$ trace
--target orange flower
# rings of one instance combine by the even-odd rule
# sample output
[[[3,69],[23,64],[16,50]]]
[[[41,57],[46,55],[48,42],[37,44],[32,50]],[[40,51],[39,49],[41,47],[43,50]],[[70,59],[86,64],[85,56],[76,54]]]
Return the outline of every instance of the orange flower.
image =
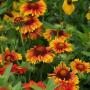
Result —
[[[70,70],[66,65],[65,63],[61,63],[61,64],[57,66],[52,74],[49,74],[49,77],[54,79],[55,83],[58,83],[62,81],[66,81],[67,82],[68,81],[72,81],[76,83],[74,84],[78,84],[79,83],[78,78],[75,74],[75,73],[70,71]]]
[[[27,61],[28,61],[35,64],[35,63],[39,62],[43,62],[48,63],[52,62],[55,55],[52,53],[49,47],[41,46],[43,45],[37,45],[39,46],[35,46],[35,47],[30,49],[30,50],[27,51],[26,56]]]
[[[20,10],[25,16],[31,14],[33,16],[37,16],[44,15],[45,12],[47,7],[46,6],[45,2],[42,0],[40,0],[36,2],[28,2],[23,4],[20,8]]]
[[[31,86],[32,88],[32,85],[35,85],[43,89],[47,88],[46,87],[42,81],[37,82],[37,83],[32,80],[30,80],[29,83],[24,83],[23,85],[25,89],[26,90],[32,90]]]
[[[70,81],[69,82],[61,81],[59,86],[53,90],[79,90],[79,86],[75,85],[74,82]]]
[[[71,52],[72,50],[72,45],[71,44],[66,42],[65,40],[67,39],[63,37],[60,38],[56,38],[50,42],[50,47],[57,53],[62,53],[66,51],[67,52]]]
[[[41,36],[42,36],[42,31],[41,33],[42,27],[40,27],[38,28],[34,31],[29,33],[30,40],[31,39],[33,40],[36,39]]]
[[[66,33],[62,30],[56,31],[58,30],[55,30],[47,29],[45,33],[43,34],[44,38],[48,40],[49,41],[54,37],[52,36],[57,37],[59,37],[57,38],[62,37],[69,38],[70,36],[70,35]]]
[[[76,60],[72,61],[70,65],[73,71],[74,70],[76,73],[81,72],[85,72],[89,73],[90,71],[90,63],[88,63],[84,61],[78,60],[80,59],[74,59]]]
[[[31,16],[26,17],[24,19],[24,23],[23,21],[22,26],[20,30],[21,33],[25,34],[29,32],[33,32],[35,29],[39,28],[42,24],[39,20],[38,18]]]
[[[22,58],[21,54],[14,52],[16,51],[10,51],[7,47],[5,50],[4,57],[3,55],[5,63],[8,63],[13,62],[19,60],[23,59]]]

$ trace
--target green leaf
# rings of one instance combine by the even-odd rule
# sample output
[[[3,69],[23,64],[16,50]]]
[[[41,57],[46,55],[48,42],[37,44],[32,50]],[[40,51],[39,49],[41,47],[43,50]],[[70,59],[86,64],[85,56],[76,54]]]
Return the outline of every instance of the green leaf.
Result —
[[[90,56],[90,52],[86,51],[81,51],[82,54],[86,56]]]
[[[13,90],[22,90],[21,87],[21,82],[17,83],[12,89]]]

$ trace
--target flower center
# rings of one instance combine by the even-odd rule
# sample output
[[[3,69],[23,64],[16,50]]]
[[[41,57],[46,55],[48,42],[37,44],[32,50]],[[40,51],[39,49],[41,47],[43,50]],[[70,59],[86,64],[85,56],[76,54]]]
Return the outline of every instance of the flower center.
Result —
[[[21,23],[23,19],[22,17],[16,17],[14,20],[14,24]]]
[[[40,9],[39,8],[38,4],[34,3],[33,5],[33,3],[29,5],[29,9],[36,10]]]
[[[86,67],[82,64],[78,64],[76,67],[78,70],[83,71],[85,68]]]
[[[60,70],[58,73],[57,71],[57,76],[63,80],[66,79],[64,80],[69,80],[70,78],[70,72],[64,69]]]
[[[42,55],[42,56],[46,54],[47,52],[46,48],[43,46],[37,46],[34,50],[34,52],[36,56],[41,55]]]
[[[70,6],[72,4],[72,0],[67,0],[67,2]]]

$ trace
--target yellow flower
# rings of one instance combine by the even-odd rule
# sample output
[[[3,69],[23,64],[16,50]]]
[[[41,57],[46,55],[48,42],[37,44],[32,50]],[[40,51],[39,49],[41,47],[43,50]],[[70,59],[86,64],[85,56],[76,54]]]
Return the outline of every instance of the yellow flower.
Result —
[[[52,62],[55,55],[52,53],[49,47],[41,46],[43,45],[37,45],[39,46],[35,46],[35,47],[30,49],[30,50],[27,51],[26,56],[26,60],[31,63],[35,64],[39,62],[43,62],[48,63]]]
[[[58,54],[65,52],[71,52],[72,50],[72,46],[69,42],[68,44],[65,40],[67,39],[64,37],[60,37],[62,38],[56,38],[50,42],[50,46],[55,52],[56,53],[60,53]]]
[[[88,19],[86,20],[90,20],[90,12],[88,12],[85,17]]]
[[[33,16],[37,16],[44,15],[45,12],[47,7],[46,6],[45,2],[42,0],[40,0],[36,2],[28,2],[23,4],[20,8],[20,10],[25,16],[31,14]]]
[[[80,59],[74,59],[76,60],[72,61],[70,65],[72,70],[74,70],[77,74],[79,72],[83,72],[84,73],[85,72],[89,73],[90,71],[90,63],[88,63],[84,61],[78,60]]]
[[[62,8],[65,13],[65,14],[70,15],[74,12],[75,8],[74,4],[73,4],[72,0],[64,0],[64,2]]]
[[[57,82],[57,84],[63,81],[67,82],[71,81],[75,83],[73,84],[78,84],[79,82],[77,75],[74,75],[76,74],[72,71],[70,71],[70,67],[69,69],[63,61],[62,63],[57,66],[54,70],[52,74],[49,74],[49,78],[55,79],[54,80],[56,84]]]

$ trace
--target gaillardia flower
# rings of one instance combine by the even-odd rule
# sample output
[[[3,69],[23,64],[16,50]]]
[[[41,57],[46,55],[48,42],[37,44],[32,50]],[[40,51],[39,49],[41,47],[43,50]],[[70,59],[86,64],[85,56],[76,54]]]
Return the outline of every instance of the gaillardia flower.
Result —
[[[43,46],[41,45],[37,45],[39,46],[35,46],[35,47],[30,49],[30,50],[27,51],[26,56],[26,60],[29,62],[34,64],[38,62],[43,62],[48,63],[52,62],[55,55],[52,53],[50,48],[48,47]]]
[[[5,53],[3,54],[4,62],[7,63],[13,62],[19,60],[23,59],[22,58],[21,54],[18,53],[14,51],[10,51],[7,47],[5,50]]]
[[[67,81],[65,82],[72,81],[76,83],[74,84],[78,84],[79,83],[78,78],[73,71],[70,71],[70,70],[66,65],[65,63],[62,63],[60,64],[55,68],[53,73],[51,74],[49,74],[49,78],[50,78],[54,79],[55,83],[60,83],[62,81]]]
[[[90,63],[84,61],[78,60],[80,59],[74,59],[76,60],[72,61],[70,65],[72,70],[74,70],[76,73],[81,72],[85,72],[89,73],[90,71]]]
[[[21,33],[25,34],[29,32],[33,32],[35,29],[39,28],[42,24],[39,20],[39,19],[33,16],[27,16],[29,17],[24,17],[24,22],[22,24],[20,31]]]
[[[73,4],[72,0],[64,0],[64,2],[62,8],[65,13],[65,14],[70,15],[74,12],[75,8],[74,4]]]
[[[50,46],[55,52],[56,53],[60,53],[58,54],[65,52],[71,52],[72,50],[72,45],[71,44],[66,42],[66,38],[62,37],[60,38],[56,38],[50,42]]]
[[[79,86],[74,84],[74,82],[72,81],[67,82],[63,81],[61,81],[59,86],[54,89],[55,90],[79,90]]]
[[[32,32],[29,33],[29,35],[30,39],[34,40],[41,36],[42,36],[42,27],[40,27],[38,28]]]
[[[43,34],[44,38],[48,40],[48,41],[52,40],[53,37],[62,37],[69,38],[71,36],[62,30],[57,30],[59,31],[55,30],[47,29],[45,33]]]
[[[44,15],[45,12],[47,7],[46,6],[45,2],[42,0],[40,0],[36,2],[28,2],[23,4],[20,8],[20,10],[25,16],[31,14],[33,16],[37,16]]]

